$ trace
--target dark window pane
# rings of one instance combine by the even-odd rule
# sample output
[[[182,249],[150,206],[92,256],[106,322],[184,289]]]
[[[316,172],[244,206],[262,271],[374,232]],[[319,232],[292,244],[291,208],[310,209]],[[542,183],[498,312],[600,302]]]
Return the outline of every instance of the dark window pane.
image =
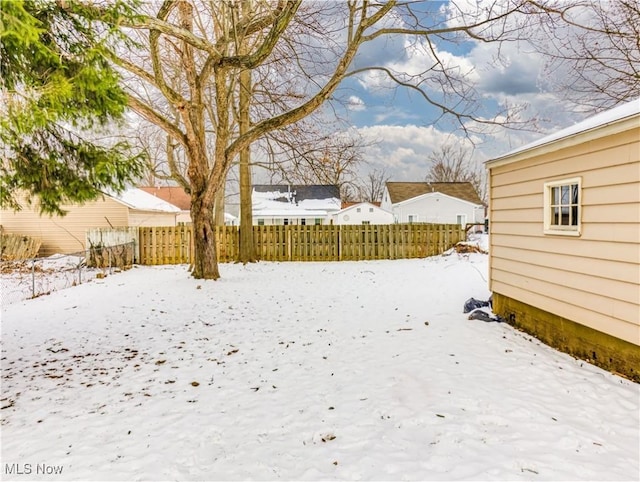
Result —
[[[552,209],[552,224],[555,225],[559,225],[560,217],[559,208],[557,207],[553,208]]]
[[[569,208],[565,206],[561,207],[561,225],[566,226],[570,225],[569,221]]]
[[[574,204],[578,204],[578,186],[577,184],[573,184],[572,186],[571,184],[571,203]]]
[[[554,205],[560,204],[559,203],[559,198],[560,200],[559,193],[559,187],[553,187],[552,190],[552,199],[551,203]]]
[[[576,205],[571,207],[571,225],[573,226],[577,226],[578,224],[578,211],[579,213],[578,206]]]
[[[569,187],[568,185],[564,185],[562,186],[561,187],[561,204],[565,205],[569,204]]]

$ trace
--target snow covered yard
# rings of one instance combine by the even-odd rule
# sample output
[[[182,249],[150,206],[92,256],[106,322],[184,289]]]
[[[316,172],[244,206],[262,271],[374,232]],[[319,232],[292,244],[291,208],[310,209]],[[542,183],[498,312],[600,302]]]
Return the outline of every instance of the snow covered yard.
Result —
[[[554,480],[637,480],[640,476],[640,386],[551,349],[504,324],[468,320],[461,307],[468,298],[488,299],[485,254],[453,255],[425,259],[369,262],[222,264],[223,279],[213,283],[190,279],[184,266],[144,267],[7,307],[2,314],[2,480]]]

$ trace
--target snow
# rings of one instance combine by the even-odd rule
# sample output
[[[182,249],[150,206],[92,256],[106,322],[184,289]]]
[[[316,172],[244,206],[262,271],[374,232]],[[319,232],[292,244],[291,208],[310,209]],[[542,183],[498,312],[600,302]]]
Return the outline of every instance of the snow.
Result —
[[[467,319],[461,310],[467,298],[488,299],[486,254],[450,254],[425,259],[357,262],[221,264],[222,279],[215,282],[191,279],[185,266],[141,267],[86,284],[8,306],[2,313],[2,480],[25,480],[15,472],[30,463],[30,480],[634,480],[640,475],[640,386],[554,350],[507,325]],[[47,466],[63,470],[59,476],[37,474]],[[486,235],[474,241],[486,246]]]
[[[533,142],[511,151],[504,155],[489,162],[512,156],[517,153],[526,151],[530,149],[554,142],[558,140],[601,127],[624,119],[632,116],[640,114],[640,97],[621,105],[588,118],[573,125],[541,138]]]
[[[87,267],[83,256],[64,254],[55,254],[45,258],[38,258],[29,260],[9,262],[4,262],[0,276],[0,309],[4,310],[8,305],[58,290],[71,287],[77,284],[89,282],[100,273],[104,274],[107,270]]]
[[[120,193],[107,193],[112,197],[133,209],[145,211],[158,211],[176,213],[182,211],[178,207],[142,190],[137,188],[130,188]]]

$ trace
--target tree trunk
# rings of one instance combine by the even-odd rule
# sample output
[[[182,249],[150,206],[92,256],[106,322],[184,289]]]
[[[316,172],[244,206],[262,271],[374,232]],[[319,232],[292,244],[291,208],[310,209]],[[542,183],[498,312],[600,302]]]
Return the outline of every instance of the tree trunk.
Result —
[[[239,261],[244,264],[257,261],[255,253],[253,235],[252,202],[251,192],[252,188],[251,183],[251,176],[248,159],[243,160],[243,158],[248,157],[248,153],[244,153],[249,149],[245,149],[240,154],[240,232]]]
[[[252,189],[250,163],[250,144],[240,150],[239,157],[240,208],[239,261],[244,264],[257,261],[255,251],[253,236],[252,201]],[[250,129],[250,105],[252,94],[252,77],[250,69],[243,69],[239,75],[239,115],[238,119],[239,135],[244,135]],[[244,0],[241,5],[243,17],[248,17],[251,10],[250,0]],[[246,39],[243,39],[240,48],[240,54],[246,54]]]
[[[197,279],[211,279],[216,280],[220,277],[217,260],[214,216],[213,205],[205,203],[202,196],[192,193],[191,208],[191,214],[193,227],[194,247],[192,276]]]
[[[216,192],[215,198],[214,213],[214,221],[216,226],[225,226],[225,183],[223,182],[220,186]]]
[[[252,190],[250,164],[250,147],[248,146],[241,151],[239,157],[240,209],[240,218],[239,261],[244,264],[256,261],[253,237],[252,198]],[[240,132],[242,133],[244,121],[242,122],[243,104],[241,99],[240,120]],[[246,111],[248,117],[248,107]],[[241,80],[241,89],[243,89]]]

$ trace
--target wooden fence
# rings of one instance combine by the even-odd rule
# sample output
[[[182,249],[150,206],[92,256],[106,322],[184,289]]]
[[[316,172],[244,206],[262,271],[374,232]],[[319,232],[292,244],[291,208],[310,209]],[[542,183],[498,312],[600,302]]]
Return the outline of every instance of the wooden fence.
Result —
[[[322,261],[418,258],[440,254],[465,238],[464,229],[459,225],[413,224],[395,224],[387,225],[253,226],[253,235],[258,259],[268,261]],[[193,254],[193,233],[190,225],[173,227],[139,227],[139,242],[140,264],[150,265],[191,263]],[[219,262],[233,262],[237,260],[239,248],[239,228],[235,226],[221,226],[216,228],[217,253]]]
[[[118,246],[133,243],[133,262],[139,262],[138,237],[138,227],[118,227],[116,228],[99,228],[89,229],[86,233],[86,245],[87,249],[98,249],[106,247]]]
[[[41,245],[41,240],[18,234],[6,234],[0,233],[0,260],[4,261],[24,259],[32,258],[36,257]]]

